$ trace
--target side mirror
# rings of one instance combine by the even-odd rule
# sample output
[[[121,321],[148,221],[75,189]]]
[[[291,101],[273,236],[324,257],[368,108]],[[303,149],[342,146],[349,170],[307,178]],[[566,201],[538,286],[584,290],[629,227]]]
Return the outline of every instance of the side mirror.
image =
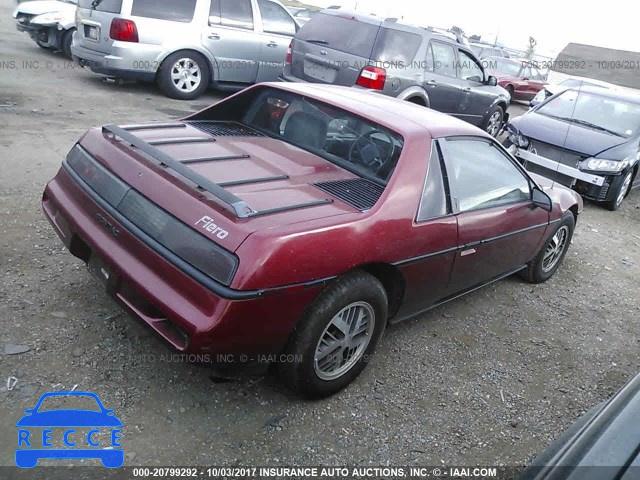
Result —
[[[530,79],[526,77],[525,78],[524,76],[523,81],[529,81]]]
[[[489,75],[487,80],[487,84],[491,86],[497,86],[498,82],[496,77],[494,76]]]
[[[532,108],[540,104],[542,102],[540,102],[536,100],[531,100],[529,104],[529,107]]]
[[[543,209],[551,213],[553,206],[551,198],[538,187],[534,187],[532,193],[532,202],[535,206]]]

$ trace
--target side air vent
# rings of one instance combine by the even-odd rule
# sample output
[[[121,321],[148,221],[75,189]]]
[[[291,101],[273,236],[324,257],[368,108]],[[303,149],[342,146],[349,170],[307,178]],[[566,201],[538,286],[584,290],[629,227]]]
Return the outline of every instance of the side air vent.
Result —
[[[316,183],[314,186],[335,197],[347,203],[357,209],[363,211],[371,209],[377,202],[384,191],[384,187],[365,179],[350,179],[348,180],[342,180]]]
[[[235,122],[213,121],[189,121],[184,123],[186,123],[194,127],[215,137],[226,136],[264,137],[265,135],[260,132]]]

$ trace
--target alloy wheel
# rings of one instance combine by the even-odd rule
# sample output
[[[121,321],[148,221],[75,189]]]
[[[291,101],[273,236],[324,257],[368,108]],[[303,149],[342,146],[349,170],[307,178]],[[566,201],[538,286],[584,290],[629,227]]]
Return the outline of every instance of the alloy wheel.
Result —
[[[180,91],[186,93],[190,93],[196,90],[200,85],[202,81],[202,73],[199,65],[192,58],[180,58],[173,66],[171,70],[171,79],[175,88]]]
[[[329,381],[339,378],[351,369],[363,356],[371,340],[375,326],[375,315],[373,307],[367,302],[356,302],[347,306],[332,318],[321,336],[316,348],[314,358],[314,369],[317,376],[322,380]]]
[[[486,131],[492,136],[495,137],[498,133],[500,129],[502,122],[502,116],[500,112],[496,111],[490,116]]]
[[[567,241],[569,237],[569,228],[566,226],[562,226],[553,236],[547,247],[543,258],[542,269],[545,273],[552,271],[559,261],[567,245]]]
[[[620,192],[616,200],[616,205],[620,206],[625,197],[630,187],[632,179],[632,172],[628,172],[628,173],[624,179],[623,183],[621,187]]]

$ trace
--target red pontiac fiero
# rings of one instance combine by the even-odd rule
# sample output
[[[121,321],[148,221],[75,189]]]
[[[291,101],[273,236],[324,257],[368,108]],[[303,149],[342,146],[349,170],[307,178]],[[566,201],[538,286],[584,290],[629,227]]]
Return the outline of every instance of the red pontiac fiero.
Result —
[[[582,202],[578,194],[527,173],[499,143],[476,127],[429,109],[369,92],[340,87],[299,84],[259,84],[178,122],[103,127],[89,130],[71,150],[55,178],[47,185],[43,198],[44,212],[70,252],[84,261],[110,294],[182,352],[240,355],[251,360],[266,355],[294,359],[278,364],[284,380],[294,389],[310,397],[327,396],[345,387],[361,372],[389,322],[401,321],[518,271],[528,282],[544,282],[556,272],[568,249]]]

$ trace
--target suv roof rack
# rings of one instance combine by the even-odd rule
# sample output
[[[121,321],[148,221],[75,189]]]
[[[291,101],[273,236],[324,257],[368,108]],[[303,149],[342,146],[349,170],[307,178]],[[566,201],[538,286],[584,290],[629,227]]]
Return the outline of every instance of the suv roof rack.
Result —
[[[451,30],[430,26],[426,27],[422,27],[426,30],[431,33],[443,36],[455,41],[460,44],[468,45],[468,42],[464,36],[456,33]]]

